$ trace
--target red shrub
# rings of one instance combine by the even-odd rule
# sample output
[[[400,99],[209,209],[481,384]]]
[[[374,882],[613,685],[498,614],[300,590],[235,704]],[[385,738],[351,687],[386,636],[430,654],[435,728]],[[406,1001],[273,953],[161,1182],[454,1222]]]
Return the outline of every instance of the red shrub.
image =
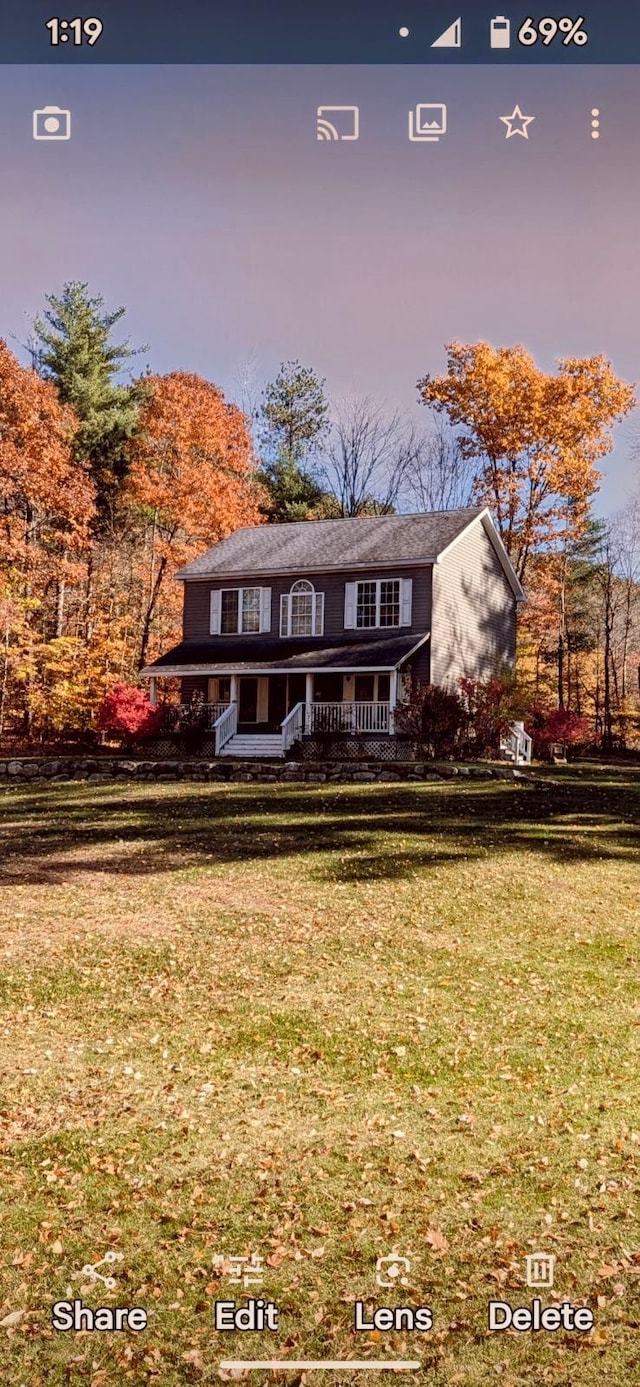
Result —
[[[467,720],[467,754],[478,756],[494,755],[498,753],[501,738],[507,731],[511,723],[510,708],[513,692],[505,682],[497,678],[482,680],[463,677],[459,679],[458,684]]]
[[[408,736],[420,747],[422,755],[436,758],[453,755],[464,718],[464,710],[457,694],[435,685],[423,685],[413,680],[408,696],[396,709],[396,725],[401,734]]]
[[[97,725],[100,730],[119,735],[127,741],[156,731],[160,724],[162,715],[160,710],[151,704],[147,693],[139,688],[122,683],[112,687],[103,700],[97,715]]]
[[[564,708],[556,708],[550,709],[539,703],[532,706],[530,716],[527,722],[527,730],[533,739],[535,755],[543,759],[549,756],[551,746],[555,743],[571,746],[587,741],[590,734],[590,724],[588,719]]]

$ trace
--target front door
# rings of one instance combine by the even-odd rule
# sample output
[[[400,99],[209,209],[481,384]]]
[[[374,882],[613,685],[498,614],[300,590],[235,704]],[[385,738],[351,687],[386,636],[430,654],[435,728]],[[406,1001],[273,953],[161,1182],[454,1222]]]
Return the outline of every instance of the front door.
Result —
[[[258,677],[240,677],[239,682],[239,696],[238,719],[239,723],[257,723],[258,686]]]
[[[268,719],[270,727],[278,731],[288,711],[287,706],[287,675],[271,675],[269,679],[268,692]]]

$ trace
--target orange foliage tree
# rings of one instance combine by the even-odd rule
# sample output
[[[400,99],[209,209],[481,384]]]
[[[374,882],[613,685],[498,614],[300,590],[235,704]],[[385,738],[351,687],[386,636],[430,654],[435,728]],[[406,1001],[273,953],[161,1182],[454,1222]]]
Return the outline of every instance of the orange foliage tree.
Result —
[[[504,543],[521,580],[525,582],[530,562],[536,552],[562,546],[583,533],[588,520],[591,500],[599,485],[598,461],[612,449],[611,427],[628,413],[635,403],[634,388],[617,377],[605,356],[559,359],[555,373],[541,372],[524,346],[495,348],[484,341],[471,345],[452,343],[447,348],[447,371],[438,377],[427,376],[417,384],[424,402],[447,415],[459,432],[460,450],[477,465],[476,493],[493,511]]]
[[[60,634],[59,614],[66,584],[77,579],[82,567],[93,510],[93,490],[85,472],[74,460],[72,448],[76,423],[74,415],[60,405],[54,387],[20,364],[4,341],[0,340],[0,500],[2,519],[0,527],[0,606],[2,617],[0,668],[0,727],[2,731],[8,706],[22,717],[25,729],[30,729],[43,667],[51,660],[52,647]]]
[[[236,406],[227,402],[219,388],[197,375],[175,371],[166,376],[148,378],[151,394],[141,416],[139,433],[131,448],[131,462],[125,493],[144,531],[145,591],[139,657],[141,665],[145,663],[153,629],[162,640],[160,601],[167,580],[183,564],[240,526],[261,523],[258,505],[260,494],[255,479],[255,463],[248,420]]]

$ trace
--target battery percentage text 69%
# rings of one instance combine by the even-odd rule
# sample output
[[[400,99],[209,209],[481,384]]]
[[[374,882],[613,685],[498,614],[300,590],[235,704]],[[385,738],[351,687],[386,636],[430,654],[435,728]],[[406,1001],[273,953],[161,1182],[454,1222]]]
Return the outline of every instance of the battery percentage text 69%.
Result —
[[[539,40],[546,46],[550,45],[558,34],[562,37],[563,46],[574,44],[578,46],[584,46],[588,41],[588,35],[584,27],[584,16],[578,16],[575,20],[567,16],[558,19],[551,17],[544,17],[536,23],[531,16],[525,20],[518,31],[518,41],[525,46],[534,46]]]

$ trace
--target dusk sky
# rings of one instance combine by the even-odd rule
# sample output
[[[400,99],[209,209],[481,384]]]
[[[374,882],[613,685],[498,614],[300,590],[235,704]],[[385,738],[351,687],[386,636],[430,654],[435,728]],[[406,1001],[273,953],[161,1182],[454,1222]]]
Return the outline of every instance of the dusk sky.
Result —
[[[86,280],[111,306],[127,305],[127,331],[134,343],[149,343],[140,368],[197,370],[235,396],[245,363],[251,362],[257,389],[275,373],[281,360],[297,357],[324,377],[332,397],[369,393],[392,407],[416,410],[416,379],[443,368],[445,341],[524,342],[545,369],[560,355],[607,354],[622,377],[640,380],[640,186],[637,175],[640,102],[637,68],[407,68],[3,68],[0,92],[0,334],[16,350],[46,294],[70,279]],[[639,417],[621,426],[596,507],[601,514],[622,505],[639,480],[630,459]],[[362,133],[358,142],[317,142],[314,127],[318,104],[359,104]],[[417,102],[447,102],[449,130],[438,144],[409,143],[408,112]],[[47,104],[72,109],[72,138],[67,144],[32,140],[31,112]],[[528,136],[508,138],[500,118],[516,106],[535,118]],[[601,138],[591,139],[591,108],[600,109]]]

